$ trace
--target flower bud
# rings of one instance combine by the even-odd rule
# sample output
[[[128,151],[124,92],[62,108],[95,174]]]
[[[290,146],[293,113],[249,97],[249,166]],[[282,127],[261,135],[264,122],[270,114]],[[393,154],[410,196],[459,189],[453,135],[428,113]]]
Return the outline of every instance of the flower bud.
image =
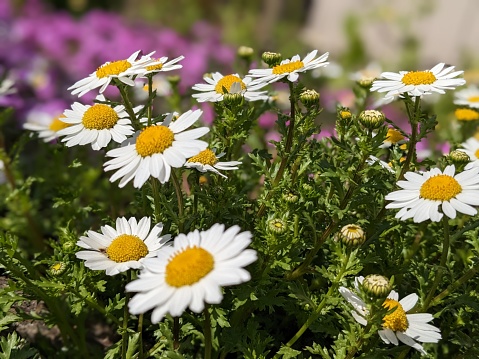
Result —
[[[262,59],[269,67],[273,67],[279,65],[282,60],[282,55],[279,53],[268,52],[264,52],[262,55]]]
[[[254,52],[253,48],[245,46],[240,46],[237,51],[237,55],[241,58],[242,58],[246,60],[250,60],[254,53]]]
[[[366,237],[364,232],[362,228],[358,225],[352,224],[347,225],[343,226],[337,236],[337,238],[347,246],[355,247],[360,245],[365,242]]]
[[[54,264],[50,266],[49,271],[52,275],[57,276],[63,274],[66,269],[66,264],[63,262],[55,262]]]
[[[282,196],[285,201],[289,203],[296,203],[298,201],[299,197],[295,193],[291,192],[286,192],[285,194],[284,192]]]
[[[64,252],[72,252],[76,245],[73,241],[67,241],[62,244],[62,248]]]
[[[344,108],[340,110],[339,111],[339,115],[342,120],[348,120],[352,118],[352,115],[349,109]]]
[[[243,102],[243,95],[240,93],[225,93],[223,96],[223,102],[229,107],[233,107],[240,106]]]
[[[373,296],[378,298],[385,297],[389,294],[391,290],[391,286],[389,281],[385,276],[375,274],[371,274],[366,276],[363,281],[362,287],[366,293]]]
[[[463,165],[468,163],[471,161],[469,156],[463,151],[459,150],[454,150],[450,152],[448,156],[449,158],[454,164],[459,165]]]
[[[281,234],[285,232],[287,228],[287,226],[286,222],[280,219],[276,218],[268,221],[268,227],[269,231],[277,234]]]
[[[300,94],[299,98],[302,104],[307,108],[320,105],[319,104],[320,94],[314,90],[305,90]]]
[[[366,128],[371,130],[376,129],[380,127],[384,124],[385,118],[384,114],[382,112],[375,110],[365,110],[360,113],[358,119],[359,117],[359,122]]]
[[[173,86],[177,85],[180,81],[180,76],[176,75],[171,75],[166,77],[167,81],[169,82],[171,86]]]

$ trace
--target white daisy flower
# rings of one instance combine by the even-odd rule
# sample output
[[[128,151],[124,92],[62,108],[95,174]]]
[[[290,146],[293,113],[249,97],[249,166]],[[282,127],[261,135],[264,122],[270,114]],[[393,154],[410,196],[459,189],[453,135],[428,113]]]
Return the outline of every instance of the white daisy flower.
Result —
[[[463,148],[458,148],[458,151],[461,151],[465,153],[469,156],[470,160],[470,162],[466,165],[465,169],[469,169],[473,167],[479,167],[479,141],[476,137],[471,137],[460,145]]]
[[[455,78],[463,73],[463,71],[457,71],[453,72],[454,66],[445,67],[445,63],[440,63],[429,70],[421,71],[400,71],[399,73],[387,72],[383,72],[380,79],[374,81],[370,90],[380,92],[378,93],[387,92],[385,96],[387,98],[398,95],[401,96],[406,93],[412,97],[420,97],[426,94],[430,94],[434,92],[444,94],[446,90],[451,90],[466,83],[464,79],[460,78]]]
[[[376,62],[371,62],[364,68],[358,71],[354,72],[350,74],[350,79],[362,85],[368,86],[372,84],[374,80],[375,80],[381,76],[382,69],[380,65]]]
[[[121,143],[134,133],[130,118],[123,105],[118,105],[114,107],[101,103],[96,103],[92,105],[84,105],[78,102],[74,102],[71,107],[71,110],[65,110],[62,121],[68,124],[68,127],[58,131],[58,136],[66,136],[61,140],[69,147],[81,145],[91,144],[93,150],[99,150],[107,146],[111,140],[118,143]],[[104,95],[99,95],[96,99],[101,101],[105,101]],[[139,111],[139,108],[134,109]]]
[[[192,97],[197,99],[198,102],[217,102],[222,101],[225,93],[241,93],[247,101],[267,100],[268,98],[267,91],[256,91],[266,85],[266,83],[261,83],[254,85],[252,85],[253,78],[247,76],[242,79],[238,74],[232,74],[224,76],[220,72],[216,72],[204,77],[206,84],[197,84],[192,87],[193,90],[200,91],[203,93],[193,94]]]
[[[178,168],[183,166],[188,158],[196,155],[207,147],[207,143],[197,139],[209,132],[209,128],[205,127],[196,128],[186,131],[185,130],[195,123],[202,114],[201,110],[189,111],[184,113],[173,122],[174,113],[168,114],[163,123],[148,126],[136,133],[134,137],[124,142],[121,147],[107,152],[106,157],[114,157],[104,164],[105,171],[118,170],[110,179],[111,183],[121,178],[119,187],[123,187],[134,178],[134,187],[139,188],[147,181],[150,176],[157,178],[162,184],[169,180],[171,172],[171,167]]]
[[[464,89],[459,91],[455,92],[454,97],[454,104],[458,105],[467,106],[473,108],[479,109],[479,88],[475,85],[471,85]]]
[[[257,78],[253,82],[252,84],[263,83],[272,83],[280,80],[287,76],[287,81],[293,82],[297,80],[299,76],[299,73],[314,69],[328,65],[327,59],[330,53],[326,53],[315,59],[318,51],[314,50],[307,55],[302,61],[298,54],[289,59],[282,60],[279,65],[266,69],[253,69],[249,71],[249,76]]]
[[[385,199],[393,202],[388,204],[385,208],[402,208],[394,217],[404,220],[411,218],[417,223],[422,222],[428,219],[436,222],[442,220],[443,214],[452,219],[456,217],[456,211],[469,215],[475,215],[478,211],[470,205],[479,205],[479,167],[475,167],[464,171],[455,175],[455,166],[451,165],[446,167],[443,172],[437,168],[421,173],[407,172],[404,176],[406,180],[398,181],[397,185],[403,189],[388,194]],[[437,211],[440,204],[443,213]]]
[[[137,58],[141,50],[138,50],[125,60],[120,60],[111,62],[107,62],[102,65],[94,72],[84,79],[80,80],[67,89],[72,91],[73,95],[78,94],[78,98],[91,90],[100,87],[99,93],[103,93],[106,89],[113,79],[117,79],[123,83],[130,86],[134,86],[136,82],[131,78],[136,75],[143,75],[145,74],[147,66],[157,65],[158,61],[150,56],[155,53],[153,51],[137,60]]]
[[[168,313],[175,317],[180,316],[188,307],[194,312],[199,313],[204,309],[205,303],[214,304],[220,303],[223,295],[220,287],[239,284],[250,280],[250,273],[243,268],[252,263],[258,258],[255,250],[245,248],[251,243],[251,233],[247,231],[239,233],[241,229],[237,226],[231,227],[225,231],[225,226],[221,224],[215,224],[209,230],[200,232],[196,230],[187,234],[179,234],[174,240],[173,246],[163,247],[156,258],[145,260],[145,267],[141,272],[138,279],[126,285],[126,292],[139,292],[129,301],[129,309],[132,314],[140,314],[154,308],[150,321],[157,324]]]
[[[400,131],[393,128],[389,128],[385,139],[380,147],[381,148],[388,148],[396,144],[402,144],[406,142],[406,139]]]
[[[3,97],[17,92],[17,89],[13,86],[15,85],[15,81],[13,77],[7,77],[0,81],[0,97]]]
[[[27,115],[27,119],[23,126],[24,129],[37,132],[39,137],[46,143],[58,138],[60,136],[58,132],[70,126],[70,124],[64,122],[65,116],[62,114],[56,117],[46,112],[38,111],[32,111]]]
[[[391,291],[386,300],[384,301],[383,306],[389,310],[396,308],[393,312],[384,316],[382,325],[383,329],[379,330],[378,333],[382,340],[387,344],[399,345],[399,341],[417,350],[423,354],[427,354],[422,345],[417,342],[428,343],[437,343],[441,338],[440,329],[428,323],[433,320],[433,316],[427,313],[407,314],[407,312],[414,308],[418,300],[418,294],[411,294],[398,301],[399,297],[397,292]],[[365,277],[356,277],[355,284],[356,291],[354,292],[344,287],[340,287],[339,291],[343,296],[354,308],[352,314],[355,320],[363,326],[367,326],[367,318],[369,315],[369,311],[365,302],[357,293],[359,292],[359,286],[363,281]]]
[[[107,275],[114,275],[132,269],[141,269],[146,258],[155,257],[162,246],[170,239],[171,235],[160,236],[163,228],[163,223],[157,224],[151,228],[151,221],[149,217],[143,217],[139,222],[134,218],[127,219],[123,217],[116,219],[116,229],[108,225],[101,227],[101,233],[90,231],[87,232],[87,236],[82,236],[76,244],[85,249],[76,253],[77,258],[85,260],[85,266],[93,270],[105,270]]]
[[[180,56],[172,60],[168,61],[168,57],[163,57],[155,59],[154,57],[153,59],[148,55],[142,56],[141,60],[153,60],[154,64],[146,66],[146,71],[141,74],[142,78],[145,75],[152,73],[165,72],[174,70],[182,68],[183,66],[177,63],[185,58],[184,56]]]
[[[372,155],[370,155],[368,159],[367,158],[366,163],[370,165],[375,165],[373,164],[378,163],[381,167],[385,169],[389,172],[394,174],[395,172],[391,165],[387,163]]]
[[[226,153],[222,153],[216,156],[215,152],[209,149],[205,149],[198,154],[188,159],[184,167],[196,169],[201,172],[213,172],[225,178],[228,177],[221,173],[217,170],[235,170],[239,168],[236,166],[242,163],[238,161],[219,162],[219,158],[220,158]]]

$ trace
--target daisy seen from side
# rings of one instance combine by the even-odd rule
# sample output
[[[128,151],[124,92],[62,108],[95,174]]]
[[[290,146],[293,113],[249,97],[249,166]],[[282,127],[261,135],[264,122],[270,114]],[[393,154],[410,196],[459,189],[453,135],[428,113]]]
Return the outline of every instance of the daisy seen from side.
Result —
[[[253,79],[248,76],[242,78],[237,74],[222,75],[220,72],[215,72],[209,75],[208,75],[203,78],[206,83],[196,84],[192,87],[193,90],[201,92],[199,93],[193,94],[192,97],[197,99],[198,102],[218,102],[223,101],[224,95],[227,93],[239,93],[248,101],[268,100],[267,91],[257,91],[268,84],[264,83],[252,84]]]
[[[410,310],[414,308],[419,298],[415,293],[409,295],[400,300],[398,293],[392,290],[382,305],[385,308],[393,311],[382,318],[382,329],[378,330],[379,337],[387,344],[393,344],[397,346],[401,342],[419,351],[423,355],[427,354],[422,345],[418,343],[437,343],[441,338],[440,329],[428,323],[434,319],[432,315],[428,313],[407,314]],[[351,313],[355,320],[360,324],[364,326],[368,324],[368,317],[370,313],[367,305],[359,294],[359,287],[365,279],[361,276],[355,279],[355,291],[340,286],[339,291],[344,298],[352,305],[354,309]]]
[[[444,94],[446,90],[453,90],[457,86],[465,85],[465,80],[461,78],[455,78],[464,73],[461,71],[453,71],[455,66],[447,66],[443,63],[439,63],[430,70],[420,71],[400,71],[399,73],[387,72],[383,72],[380,79],[373,81],[370,91],[376,91],[380,93],[386,92],[385,98],[389,98],[398,95],[402,97],[406,94],[412,97],[421,97],[427,94],[435,93]]]
[[[468,155],[470,159],[470,163],[466,165],[465,169],[469,169],[470,167],[474,167],[479,166],[479,139],[475,138],[476,137],[471,137],[460,145],[463,148],[458,148],[458,151],[462,151]]]
[[[240,233],[240,228],[235,225],[225,230],[225,226],[221,224],[215,224],[210,229],[200,232],[196,230],[187,234],[179,234],[174,240],[173,246],[163,247],[155,258],[148,259],[138,279],[126,285],[126,292],[138,292],[129,302],[130,313],[135,314],[144,313],[152,309],[151,322],[158,323],[168,313],[175,317],[179,316],[189,307],[193,312],[200,313],[205,307],[205,303],[214,304],[220,303],[223,297],[221,287],[235,285],[251,280],[250,272],[243,268],[256,261],[257,257],[256,251],[247,248],[251,241],[252,234],[247,231]]]
[[[411,218],[417,223],[422,222],[429,219],[436,222],[441,220],[444,214],[449,218],[454,219],[458,212],[470,215],[475,215],[478,211],[471,206],[479,205],[479,167],[471,168],[455,175],[455,165],[449,165],[442,171],[436,167],[423,173],[407,172],[404,176],[406,180],[397,181],[397,185],[403,189],[388,194],[385,199],[392,202],[387,205],[386,208],[401,208],[395,217],[404,220]],[[440,205],[443,213],[439,212]]]
[[[50,113],[33,111],[27,117],[27,121],[23,124],[23,128],[27,130],[37,132],[39,137],[45,142],[50,142],[56,139],[60,136],[58,132],[70,126],[70,124],[64,122],[65,117],[62,113],[58,116],[52,116]]]
[[[214,150],[206,149],[198,154],[188,159],[185,164],[185,167],[195,169],[203,173],[206,172],[213,172],[225,178],[228,178],[218,170],[236,170],[241,163],[240,161],[234,161],[220,162],[219,159],[225,154],[223,153],[218,154],[220,155],[216,155]]]
[[[158,61],[150,56],[154,54],[154,51],[144,56],[137,60],[141,50],[138,50],[126,59],[109,62],[105,63],[87,77],[76,82],[75,84],[68,88],[68,90],[73,90],[72,95],[78,94],[79,97],[92,90],[99,88],[99,94],[103,93],[113,80],[116,79],[129,86],[134,86],[135,82],[132,76],[139,75],[144,75],[148,66],[158,65]]]
[[[185,58],[184,56],[180,56],[168,61],[168,57],[154,58],[153,59],[148,55],[142,57],[142,60],[153,60],[154,64],[146,66],[145,70],[141,74],[142,77],[148,74],[155,74],[161,72],[166,72],[175,70],[184,67],[180,64],[177,63]]]
[[[127,220],[124,216],[116,220],[116,229],[108,225],[101,227],[101,233],[92,231],[88,231],[86,236],[82,236],[76,244],[85,249],[76,253],[76,257],[85,261],[85,266],[93,270],[105,270],[107,275],[114,275],[132,269],[137,269],[142,268],[145,259],[156,256],[157,252],[168,242],[171,236],[169,234],[161,236],[163,224],[159,223],[151,227],[151,219],[148,217],[143,217],[138,223],[135,217]]]
[[[288,81],[295,82],[298,78],[300,73],[329,65],[326,61],[329,55],[328,52],[316,58],[318,51],[314,50],[306,55],[302,61],[299,55],[295,55],[290,59],[283,60],[279,65],[266,69],[251,69],[248,75],[256,79],[251,84],[266,83],[272,83],[280,80],[286,77]]]
[[[467,106],[473,108],[479,109],[479,88],[475,85],[471,85],[466,88],[461,90],[454,93],[454,104],[462,106]]]
[[[168,114],[163,122],[146,127],[124,142],[121,147],[108,151],[106,156],[113,158],[104,164],[106,171],[117,170],[110,179],[111,183],[120,178],[119,187],[123,187],[132,180],[135,188],[141,188],[150,176],[156,178],[163,184],[170,179],[171,168],[178,168],[183,166],[188,158],[196,155],[206,148],[208,143],[197,139],[209,132],[209,128],[202,127],[186,130],[196,122],[202,114],[202,110],[189,110],[173,121],[174,113]]]
[[[71,110],[65,110],[62,121],[68,124],[68,127],[58,131],[58,136],[65,136],[62,140],[68,147],[91,144],[93,150],[99,150],[105,147],[113,140],[114,142],[121,143],[134,133],[130,118],[123,105],[118,105],[114,107],[104,103],[96,103],[92,105],[84,105],[78,102],[72,103]],[[105,101],[104,95],[99,95],[95,100]],[[139,111],[139,108],[134,109]]]

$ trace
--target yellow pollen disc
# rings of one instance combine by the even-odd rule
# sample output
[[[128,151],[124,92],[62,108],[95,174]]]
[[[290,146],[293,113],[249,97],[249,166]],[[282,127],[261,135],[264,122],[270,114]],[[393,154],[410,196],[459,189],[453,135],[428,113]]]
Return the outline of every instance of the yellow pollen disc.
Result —
[[[59,132],[58,131],[68,127],[71,125],[67,123],[66,123],[61,120],[61,118],[65,118],[66,117],[62,115],[58,117],[55,117],[52,121],[49,126],[49,129],[55,132]]]
[[[240,78],[234,75],[228,75],[226,76],[225,76],[219,80],[215,87],[215,91],[220,94],[229,93],[231,90],[232,85],[237,82],[239,82],[241,86],[241,90],[246,90],[246,86]],[[224,92],[224,87],[228,91]]]
[[[100,130],[113,128],[119,120],[119,117],[116,111],[109,106],[104,104],[95,104],[86,110],[83,115],[82,122],[85,128],[89,129],[93,129]]]
[[[408,327],[408,323],[406,313],[403,308],[401,304],[397,301],[390,299],[386,299],[384,303],[383,302],[383,306],[389,310],[396,308],[392,313],[387,315],[383,317],[383,327],[389,329],[393,331],[405,332]]]
[[[157,63],[159,64],[148,66],[146,67],[147,71],[160,71],[162,69],[163,65],[163,63]]]
[[[96,71],[96,75],[98,78],[102,78],[110,76],[118,75],[123,72],[130,68],[132,66],[131,63],[126,60],[118,60],[120,61],[116,61],[105,64],[99,67]]]
[[[464,108],[460,108],[455,110],[455,115],[458,120],[466,121],[477,120],[479,119],[479,112],[471,109]]]
[[[448,201],[453,198],[457,195],[462,192],[462,188],[460,184],[452,177],[448,175],[441,174],[428,178],[422,185],[420,189],[420,197],[423,198],[436,201]]]
[[[214,166],[218,161],[218,160],[214,152],[209,149],[205,149],[198,154],[188,159],[188,162],[195,163],[200,163],[204,165],[209,165]]]
[[[389,143],[395,144],[403,140],[404,140],[404,136],[397,130],[390,128],[387,133],[386,137],[386,141],[391,142]]]
[[[406,73],[403,77],[401,81],[406,85],[428,85],[432,84],[437,80],[433,73],[429,71],[413,71]]]
[[[289,73],[300,69],[304,67],[304,65],[302,61],[294,61],[292,62],[291,62],[280,65],[275,66],[272,70],[273,74],[278,75],[286,73]]]
[[[344,235],[344,236],[350,239],[352,239],[360,237],[364,235],[364,233],[361,227],[354,225],[350,225],[349,227],[340,232]]]
[[[471,102],[479,102],[479,96],[472,96],[468,98],[468,101]]]
[[[136,149],[139,155],[145,157],[150,156],[156,153],[162,153],[171,146],[174,140],[174,134],[168,127],[159,125],[161,126],[151,126],[146,128],[141,132],[136,141]]]
[[[475,151],[474,156],[478,159],[479,159],[479,149]]]
[[[202,248],[196,247],[190,247],[175,255],[169,262],[166,267],[165,280],[171,286],[176,287],[180,287],[195,284],[213,270],[214,266],[214,258],[209,252]]]
[[[57,271],[61,269],[62,265],[62,263],[55,263],[55,264],[51,266],[52,271],[53,270],[56,270]]]
[[[146,256],[149,252],[148,248],[144,242],[138,237],[134,235],[123,234],[117,237],[111,242],[110,246],[106,249],[106,253],[109,259],[119,263],[130,261],[137,261]]]

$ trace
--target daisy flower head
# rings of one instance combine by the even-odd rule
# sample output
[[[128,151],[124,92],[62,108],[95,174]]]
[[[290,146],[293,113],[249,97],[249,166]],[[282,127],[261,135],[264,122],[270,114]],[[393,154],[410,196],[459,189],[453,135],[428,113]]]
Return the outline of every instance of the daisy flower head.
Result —
[[[454,97],[454,104],[462,106],[467,106],[473,108],[479,109],[479,88],[475,85],[471,85],[464,89],[459,91],[455,92]]]
[[[119,187],[123,187],[132,180],[135,188],[141,188],[150,176],[156,178],[163,184],[170,179],[171,168],[178,168],[183,166],[188,158],[196,155],[207,147],[207,143],[197,139],[209,132],[209,128],[201,127],[185,131],[198,120],[202,113],[202,110],[189,110],[173,121],[174,113],[168,114],[163,122],[146,127],[124,142],[121,147],[108,151],[106,156],[114,158],[104,163],[105,171],[118,170],[109,180],[113,182],[120,178]]]
[[[388,194],[385,199],[392,202],[387,205],[386,208],[401,208],[395,217],[404,220],[411,218],[417,223],[422,222],[429,219],[435,222],[440,221],[444,214],[453,220],[456,216],[456,212],[463,213],[469,215],[475,215],[478,211],[471,206],[479,205],[479,167],[473,167],[455,175],[455,165],[449,165],[442,171],[437,168],[422,173],[408,172],[404,175],[406,180],[397,181],[397,185],[403,189]],[[443,213],[438,211],[440,205]]]
[[[154,257],[157,253],[169,240],[171,236],[169,235],[160,236],[163,228],[163,224],[159,223],[151,227],[151,221],[149,217],[143,217],[139,222],[133,217],[129,219],[123,217],[116,219],[116,229],[108,225],[101,227],[101,233],[90,231],[87,232],[87,236],[82,236],[76,244],[85,249],[76,253],[77,258],[85,260],[85,266],[93,270],[105,270],[107,275],[114,275],[132,269],[141,269],[146,258]]]
[[[383,143],[380,147],[381,148],[388,148],[394,145],[398,144],[402,144],[406,142],[406,138],[404,136],[400,131],[393,128],[389,128],[387,132],[386,137]]]
[[[56,139],[60,136],[58,132],[70,126],[70,124],[64,122],[65,116],[62,114],[56,117],[46,112],[33,111],[28,114],[26,122],[23,124],[23,128],[27,130],[33,131],[38,133],[38,137],[42,139],[46,143]]]
[[[239,93],[248,101],[268,100],[268,96],[266,95],[267,91],[256,91],[258,90],[266,85],[266,83],[252,84],[253,80],[252,78],[247,76],[242,78],[237,74],[230,74],[225,76],[218,72],[215,72],[210,75],[204,76],[204,81],[207,83],[197,84],[192,87],[193,90],[199,91],[202,93],[193,94],[192,97],[197,99],[198,102],[218,102],[223,101],[224,95],[228,93],[232,94]]]
[[[376,91],[380,93],[386,92],[385,98],[389,98],[398,95],[402,97],[405,93],[412,97],[421,97],[427,94],[435,93],[444,94],[446,90],[451,90],[458,86],[465,85],[465,80],[461,78],[455,78],[463,73],[463,71],[453,71],[455,66],[447,66],[443,63],[439,63],[430,70],[420,71],[400,71],[399,73],[387,72],[383,72],[380,79],[373,81],[370,91]]]
[[[471,137],[460,145],[463,148],[458,148],[457,151],[465,152],[464,153],[468,156],[470,161],[466,166],[465,168],[468,169],[472,167],[476,167],[479,166],[479,140],[475,137]]]
[[[318,50],[315,50],[306,55],[302,61],[299,55],[296,55],[289,59],[282,60],[280,64],[267,69],[251,69],[249,72],[249,76],[256,78],[253,82],[253,84],[264,83],[272,83],[280,80],[286,77],[288,81],[293,82],[297,80],[300,73],[310,70],[326,66],[330,63],[326,62],[329,55],[328,52],[316,58]]]
[[[146,71],[141,72],[141,76],[153,73],[165,72],[174,70],[179,69],[183,67],[180,63],[179,65],[178,62],[184,59],[184,56],[180,56],[172,60],[168,61],[168,57],[163,57],[155,59],[151,58],[151,54],[144,56],[139,60],[149,61],[153,61],[154,63],[146,66]]]
[[[134,133],[130,118],[123,105],[118,105],[114,107],[103,103],[96,103],[92,105],[84,105],[78,102],[72,103],[71,110],[65,110],[62,120],[69,126],[58,131],[58,136],[66,136],[61,140],[69,147],[81,145],[91,144],[93,150],[99,150],[105,147],[113,140],[114,142],[121,143]],[[95,100],[105,101],[104,95],[99,95]]]
[[[153,51],[147,55],[137,59],[141,50],[138,50],[126,59],[115,61],[105,63],[87,77],[78,81],[67,90],[72,90],[73,95],[78,94],[79,97],[92,90],[100,87],[99,93],[103,93],[111,82],[116,79],[129,86],[134,86],[136,82],[131,78],[136,75],[144,75],[148,66],[156,65],[160,62],[150,56],[155,53]]]
[[[224,286],[236,285],[250,280],[250,273],[243,268],[257,260],[256,250],[246,249],[251,242],[251,232],[240,232],[239,226],[233,226],[225,230],[225,226],[221,224],[215,224],[208,230],[200,232],[196,230],[187,234],[180,234],[174,240],[173,246],[163,247],[159,252],[156,258],[148,259],[138,279],[126,285],[126,292],[139,292],[129,301],[129,309],[132,314],[141,314],[153,308],[151,321],[156,324],[168,313],[175,317],[180,316],[188,307],[194,312],[199,313],[204,309],[205,303],[216,304],[221,302],[223,295],[221,289]]]
[[[460,107],[455,110],[454,114],[457,120],[460,121],[474,121],[479,120],[479,109],[470,108],[464,107]]]
[[[236,170],[241,162],[239,161],[234,161],[220,162],[219,159],[226,153],[221,153],[218,155],[216,155],[214,150],[206,149],[198,154],[188,159],[185,164],[185,167],[189,168],[193,168],[203,173],[206,172],[213,172],[225,178],[228,177],[221,173],[217,170]]]
[[[399,341],[417,350],[423,354],[427,354],[422,345],[418,343],[437,343],[441,338],[440,329],[428,323],[433,320],[433,316],[427,313],[407,314],[410,310],[414,308],[419,298],[417,294],[411,294],[400,300],[398,293],[392,290],[382,305],[389,312],[382,319],[382,328],[378,332],[381,339],[387,344],[399,345]],[[357,277],[355,280],[355,292],[341,286],[339,290],[343,297],[352,305],[354,309],[351,313],[356,321],[365,327],[368,323],[367,319],[370,313],[367,305],[359,294],[359,286],[364,282],[364,277]]]
[[[393,169],[391,164],[381,160],[378,158],[372,155],[370,155],[368,159],[366,161],[367,164],[372,166],[373,165],[376,163],[378,163],[381,167],[389,172],[394,174],[395,172],[395,170]]]

